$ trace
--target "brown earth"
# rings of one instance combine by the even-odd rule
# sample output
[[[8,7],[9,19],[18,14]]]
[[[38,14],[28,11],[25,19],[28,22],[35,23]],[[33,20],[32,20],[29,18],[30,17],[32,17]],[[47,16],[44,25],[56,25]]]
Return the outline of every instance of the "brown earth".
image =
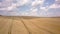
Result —
[[[0,16],[0,34],[60,34],[60,18],[43,18],[33,17],[35,18],[31,17],[10,17]]]

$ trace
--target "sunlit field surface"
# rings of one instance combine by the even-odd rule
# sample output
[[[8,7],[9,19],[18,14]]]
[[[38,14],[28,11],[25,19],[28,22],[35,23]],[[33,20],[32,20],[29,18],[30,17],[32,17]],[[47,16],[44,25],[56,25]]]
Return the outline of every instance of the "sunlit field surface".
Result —
[[[0,16],[0,34],[60,34],[60,18],[59,17],[53,18],[46,18],[34,17],[10,17]]]

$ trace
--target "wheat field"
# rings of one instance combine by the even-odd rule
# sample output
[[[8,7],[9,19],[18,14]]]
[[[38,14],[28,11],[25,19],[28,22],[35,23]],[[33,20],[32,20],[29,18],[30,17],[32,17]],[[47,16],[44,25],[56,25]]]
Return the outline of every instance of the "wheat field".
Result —
[[[12,17],[0,16],[0,34],[60,34],[60,18],[42,18],[38,17],[40,18],[36,17]]]

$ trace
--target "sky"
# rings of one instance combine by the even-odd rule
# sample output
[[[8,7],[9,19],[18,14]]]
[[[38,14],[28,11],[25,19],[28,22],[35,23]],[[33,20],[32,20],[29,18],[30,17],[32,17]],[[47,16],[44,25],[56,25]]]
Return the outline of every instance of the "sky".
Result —
[[[46,17],[60,17],[60,0],[0,0],[0,15],[7,16],[33,16]]]

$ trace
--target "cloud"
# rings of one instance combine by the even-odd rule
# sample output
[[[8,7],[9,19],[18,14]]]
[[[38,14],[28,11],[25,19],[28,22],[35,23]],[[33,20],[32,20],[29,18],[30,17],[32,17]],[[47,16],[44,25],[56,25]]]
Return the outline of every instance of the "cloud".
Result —
[[[27,3],[29,0],[17,0],[19,1],[15,4],[18,6],[21,6]]]
[[[30,14],[34,16],[34,15],[38,15],[37,14],[38,9],[36,8],[32,8],[30,12]]]
[[[57,0],[56,3],[57,6],[60,6],[60,0]]]
[[[46,7],[40,7],[40,10],[48,11],[48,8]]]
[[[30,14],[26,12],[24,12],[20,15],[24,16],[28,16]]]
[[[16,12],[9,12],[9,15],[7,16],[14,16],[12,15],[16,16],[20,16],[20,14]]]
[[[17,10],[17,7],[22,6],[28,3],[29,3],[30,0],[15,0],[18,2],[14,3],[13,4],[13,0],[5,0],[7,1],[3,1],[3,3],[0,3],[0,8],[1,6],[0,10],[5,11],[3,12],[10,13],[5,15],[12,15],[10,16],[15,15],[22,15],[22,13],[17,13],[19,12],[21,12]],[[9,5],[5,5],[5,3],[7,4],[11,4],[8,6]],[[13,11],[16,10],[18,11]],[[4,5],[5,7],[3,7]],[[2,4],[3,4],[3,5],[2,6]],[[6,6],[7,6],[8,7],[6,7]],[[26,16],[26,13],[25,14]]]
[[[50,0],[48,1],[46,0],[46,3],[45,0],[33,0],[35,1],[29,0],[6,0],[5,2],[5,0],[1,3],[0,1],[0,12],[3,11],[5,11],[0,14],[2,14],[10,16],[41,16],[39,17],[44,16],[44,17],[47,16],[54,16],[55,12],[54,14],[54,11],[55,10],[59,8],[60,8],[60,0]],[[51,8],[52,11],[49,11]],[[53,11],[52,8],[53,9],[54,9]],[[50,3],[50,1],[51,1],[51,2]]]
[[[56,1],[60,1],[60,0],[54,0]]]
[[[2,0],[4,1],[0,2],[0,10],[6,10],[10,9],[9,6],[11,6],[12,2],[11,4],[12,0]]]
[[[55,0],[57,1],[48,8],[60,8],[60,0]]]
[[[50,6],[44,7],[40,7],[40,9],[47,11],[49,11],[47,10],[54,8],[52,9],[59,8],[60,8],[60,4],[59,6],[60,2],[60,0],[56,0],[55,3],[51,4]]]
[[[27,12],[23,12],[22,15],[27,16],[25,15],[32,16],[37,16],[38,14],[37,15],[38,9],[36,8],[32,8]]]
[[[26,3],[30,0],[17,0],[17,2],[15,3],[13,3],[13,0],[6,0],[6,2],[5,1],[2,3],[0,3],[0,7],[3,7],[1,8],[0,9],[1,10],[5,10],[9,11],[14,9],[15,8],[19,6],[24,6],[22,5],[28,4]],[[4,4],[6,3],[7,5]],[[3,4],[3,5],[2,6],[2,4]],[[8,5],[9,5],[9,6],[8,7]],[[5,6],[5,7],[4,8],[4,6]],[[7,6],[7,7],[6,8],[6,6]]]
[[[43,5],[45,6],[40,6],[40,9],[43,10],[47,11],[52,8],[56,9],[54,8],[60,8],[60,4],[59,6],[60,2],[60,0],[54,0],[56,1],[52,4],[48,6]]]
[[[0,10],[4,10],[9,11],[14,9],[12,8],[16,8],[16,5],[12,5],[4,8],[0,8]]]
[[[42,5],[44,1],[45,0],[36,0],[32,2],[32,6],[34,6],[34,7],[38,5]]]
[[[49,7],[50,8],[60,8],[60,6],[58,6],[54,4]]]

